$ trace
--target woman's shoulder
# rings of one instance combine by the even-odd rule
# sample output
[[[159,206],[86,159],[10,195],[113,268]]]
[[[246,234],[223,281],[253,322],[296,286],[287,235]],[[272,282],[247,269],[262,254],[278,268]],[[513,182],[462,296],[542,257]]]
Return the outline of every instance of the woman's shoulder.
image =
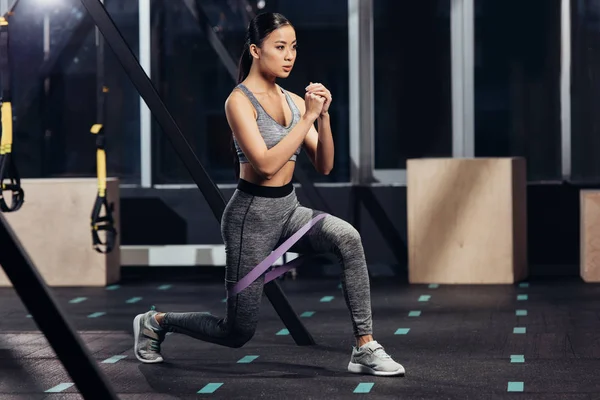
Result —
[[[245,112],[250,111],[256,116],[256,112],[251,101],[248,97],[239,86],[235,86],[232,90],[226,99],[224,104],[226,111],[232,112],[237,111],[241,111]]]

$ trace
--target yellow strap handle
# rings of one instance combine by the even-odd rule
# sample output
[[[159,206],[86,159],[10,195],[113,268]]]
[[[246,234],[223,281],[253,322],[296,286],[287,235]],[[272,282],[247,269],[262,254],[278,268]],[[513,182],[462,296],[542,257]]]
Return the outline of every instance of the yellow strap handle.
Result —
[[[0,155],[7,154],[11,153],[12,147],[13,136],[12,111],[12,107],[10,102],[4,102],[1,107],[2,129],[2,135],[0,143]]]
[[[96,154],[97,162],[97,166],[98,188],[99,192],[98,193],[100,197],[104,197],[106,193],[106,154],[104,149],[98,148]],[[102,124],[96,124],[92,126],[91,131],[92,134],[99,134],[102,129]]]

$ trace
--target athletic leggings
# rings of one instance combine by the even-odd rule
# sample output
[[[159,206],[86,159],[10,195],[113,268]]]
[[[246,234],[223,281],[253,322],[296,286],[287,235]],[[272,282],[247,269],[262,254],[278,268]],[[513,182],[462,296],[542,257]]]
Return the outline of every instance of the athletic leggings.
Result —
[[[221,231],[226,250],[225,287],[229,289],[269,255],[277,247],[321,212],[301,206],[291,183],[280,187],[267,187],[240,180],[237,188],[227,205],[221,221]],[[316,223],[289,251],[302,254],[336,254],[342,266],[341,283],[346,303],[350,313],[354,336],[372,334],[372,322],[370,298],[370,283],[360,235],[352,225],[337,217],[328,215]],[[180,333],[208,342],[235,348],[241,347],[253,337],[259,318],[259,309],[263,293],[264,275],[235,296],[228,296],[225,317],[221,318],[207,314],[195,312],[180,313],[166,312],[161,326],[167,330]]]

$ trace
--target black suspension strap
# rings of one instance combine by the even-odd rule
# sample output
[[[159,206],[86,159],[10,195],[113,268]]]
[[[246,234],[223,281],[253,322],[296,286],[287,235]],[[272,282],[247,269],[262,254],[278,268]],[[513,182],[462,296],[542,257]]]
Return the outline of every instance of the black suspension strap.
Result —
[[[19,174],[12,154],[13,134],[13,123],[11,84],[11,80],[9,56],[9,37],[8,22],[5,17],[0,17],[0,81],[2,88],[2,93],[0,101],[1,106],[0,115],[1,121],[0,144],[0,211],[5,212],[13,212],[19,210],[24,202],[24,192],[22,188]],[[4,195],[4,191],[8,191],[12,192],[12,200],[10,206]]]
[[[105,140],[104,132],[104,128],[102,124],[94,124],[91,129],[92,134],[97,135],[96,140],[96,156],[98,187],[98,191],[91,216],[91,228],[93,244],[94,248],[97,252],[107,254],[113,250],[116,240],[117,232],[115,227],[113,218],[114,204],[108,202],[107,197]],[[106,237],[104,243],[100,237],[101,230],[105,232]],[[103,208],[105,213],[101,215]]]

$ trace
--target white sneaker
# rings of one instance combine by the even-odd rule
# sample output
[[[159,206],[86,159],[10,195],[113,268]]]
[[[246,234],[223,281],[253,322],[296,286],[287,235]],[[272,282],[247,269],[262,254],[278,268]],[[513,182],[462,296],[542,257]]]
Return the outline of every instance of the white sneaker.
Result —
[[[142,314],[140,314],[135,317],[133,322],[134,340],[134,352],[137,359],[144,363],[159,363],[163,362],[163,358],[160,353],[161,344],[166,335],[166,332],[162,330],[157,330],[152,327],[149,319],[154,317],[157,312],[152,310]]]
[[[353,346],[352,356],[348,368],[348,372],[363,374],[369,374],[379,376],[396,376],[405,374],[405,370],[403,366],[395,361],[387,354],[382,346],[376,341],[372,341],[358,348]]]

